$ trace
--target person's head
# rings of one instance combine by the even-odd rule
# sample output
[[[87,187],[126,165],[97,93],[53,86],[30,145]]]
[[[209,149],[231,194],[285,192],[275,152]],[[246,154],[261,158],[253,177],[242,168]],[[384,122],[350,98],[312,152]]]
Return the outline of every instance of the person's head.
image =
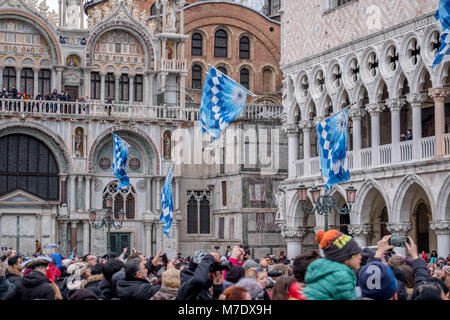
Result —
[[[437,259],[438,256],[436,250],[433,250],[430,256],[431,257],[436,257]]]
[[[127,280],[140,279],[146,279],[148,270],[145,266],[145,262],[144,261],[139,259],[140,258],[135,258],[126,262],[125,267],[125,272],[126,278]]]
[[[180,277],[180,271],[174,268],[172,268],[162,273],[162,284],[167,287],[174,288],[179,288],[181,284]]]
[[[266,288],[268,275],[267,271],[261,268],[257,268],[259,269],[255,269],[258,283],[261,287],[263,289],[265,289]]]
[[[291,284],[295,282],[295,278],[284,276],[280,276],[276,281],[273,291],[271,299],[274,300],[287,300],[289,292],[289,287],[290,289]]]
[[[411,134],[412,132],[411,128],[410,130],[409,128],[407,131],[408,134]]]
[[[281,271],[283,272],[282,276],[290,276],[289,275],[289,270],[288,266],[283,263],[276,263],[278,264],[274,265],[270,271]],[[276,281],[278,281],[278,280],[281,276],[271,276],[272,279]]]
[[[120,260],[116,259],[109,259],[105,264],[103,268],[103,272],[104,278],[110,281],[112,280],[112,276],[119,271],[124,267],[124,263]]]
[[[36,257],[38,258],[33,258],[28,260],[22,264],[22,267],[31,269],[33,271],[40,272],[45,275],[46,275],[48,265],[51,263],[51,259],[46,257]]]
[[[22,260],[19,256],[15,255],[17,256],[10,257],[8,260],[8,265],[15,269],[15,270],[20,271],[23,269],[22,264]]]
[[[140,260],[144,260],[144,255],[143,257],[142,253],[138,252],[135,252],[131,254],[127,257],[127,262],[133,259],[138,258]]]
[[[434,283],[440,286],[441,290],[442,290],[441,295],[442,300],[449,300],[449,290],[445,283],[442,279],[438,278],[432,278],[428,280],[430,283]]]
[[[450,278],[450,265],[446,265],[442,267],[441,279],[442,278],[444,280]]]
[[[397,300],[397,281],[390,267],[386,266],[381,261],[372,261],[364,266],[360,271],[358,277],[358,284],[361,290],[363,298],[365,297],[376,300]]]
[[[305,275],[308,267],[311,262],[320,258],[320,257],[319,253],[315,250],[313,250],[306,253],[300,255],[295,258],[293,263],[294,269],[293,267],[293,272],[295,279],[299,282],[304,282]]]
[[[412,267],[407,264],[405,264],[397,267],[398,269],[402,271],[404,276],[405,282],[405,286],[408,288],[414,288],[414,272]]]
[[[244,261],[243,267],[246,271],[250,268],[258,268],[262,266],[256,261],[252,259],[251,259]]]
[[[256,268],[250,268],[245,271],[245,278],[252,278],[256,280],[257,279],[257,275]]]
[[[91,271],[91,275],[99,275],[103,273],[104,263],[97,263],[96,265],[92,267]]]
[[[246,277],[240,280],[236,284],[237,287],[241,287],[247,290],[250,294],[252,300],[256,300],[263,290],[259,284],[258,284],[257,280],[253,278],[248,278]]]
[[[357,271],[360,267],[361,259],[361,249],[356,241],[350,236],[342,233],[335,229],[333,229],[326,232],[320,230],[316,235],[316,240],[319,244],[325,255],[326,259],[345,264],[347,266]]]
[[[236,265],[234,265],[226,274],[226,280],[232,283],[237,283],[241,278],[245,277],[245,270],[242,266]]]
[[[412,300],[443,300],[444,294],[444,293],[440,284],[434,282],[428,281],[424,283],[423,283],[416,287],[415,288],[412,294]]]
[[[245,288],[236,286],[230,286],[223,292],[219,298],[219,300],[252,300],[252,298],[250,294]]]
[[[95,255],[89,254],[87,254],[83,256],[82,261],[88,264],[89,267],[92,267],[96,265],[97,263],[97,257]]]

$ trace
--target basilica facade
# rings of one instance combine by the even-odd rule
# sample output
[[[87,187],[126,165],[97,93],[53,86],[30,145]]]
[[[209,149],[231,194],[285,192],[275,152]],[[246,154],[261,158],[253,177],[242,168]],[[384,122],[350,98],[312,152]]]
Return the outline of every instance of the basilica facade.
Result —
[[[450,133],[449,75],[450,65],[447,58],[433,69],[432,64],[440,45],[441,27],[434,17],[439,1],[330,0],[282,1],[281,14],[282,31],[281,42],[282,49],[281,66],[284,75],[283,112],[283,125],[289,143],[288,178],[282,183],[283,191],[278,195],[282,200],[279,223],[287,243],[289,258],[314,246],[314,232],[325,227],[325,216],[303,212],[297,190],[300,184],[323,187],[320,171],[315,125],[330,115],[349,106],[347,166],[352,180],[334,187],[331,192],[340,208],[347,206],[345,190],[351,184],[357,189],[356,198],[349,215],[340,215],[333,212],[328,218],[330,226],[354,236],[361,245],[375,245],[384,234],[411,236],[416,242],[420,251],[430,252],[435,249],[441,257],[450,253]],[[303,12],[304,19],[298,19],[298,11]],[[311,198],[306,205],[312,207]]]
[[[0,102],[0,145],[3,151],[0,156],[0,239],[2,247],[14,248],[27,256],[33,253],[35,239],[45,245],[58,243],[60,252],[65,255],[75,249],[78,256],[91,252],[98,255],[107,253],[120,254],[123,247],[136,248],[147,256],[153,255],[161,248],[170,254],[192,255],[197,249],[225,251],[227,245],[242,243],[249,245],[255,254],[276,253],[286,247],[276,220],[278,185],[287,177],[287,138],[281,130],[281,72],[278,67],[280,56],[280,23],[243,4],[229,2],[106,0],[81,1],[61,0],[59,13],[49,12],[46,1],[0,0],[0,87],[8,92],[14,89],[30,98],[18,100],[3,96]],[[197,128],[201,91],[208,64],[223,68],[225,72],[257,95],[249,100],[243,113],[220,142],[215,144]],[[112,172],[112,131],[131,145],[127,166],[131,187],[120,191]],[[176,163],[173,183],[174,213],[170,239],[162,234],[159,219],[161,208],[160,194],[170,163]],[[64,101],[34,100],[37,96],[51,95],[55,88],[58,93],[66,92],[70,98]],[[95,229],[107,214],[115,218],[115,227]],[[240,17],[239,21],[231,20],[237,11]],[[216,15],[215,26],[207,18]],[[258,161],[263,154],[265,162]]]

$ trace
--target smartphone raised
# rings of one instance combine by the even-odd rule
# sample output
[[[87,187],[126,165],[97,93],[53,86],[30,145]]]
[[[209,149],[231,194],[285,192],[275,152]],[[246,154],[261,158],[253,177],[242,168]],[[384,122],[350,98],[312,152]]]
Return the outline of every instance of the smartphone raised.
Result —
[[[166,253],[165,253],[160,256],[161,258],[161,260],[164,264],[165,265],[169,264],[168,263],[168,259]]]
[[[405,247],[406,245],[407,240],[408,242],[408,237],[402,236],[392,236],[389,240],[389,244],[395,247]]]

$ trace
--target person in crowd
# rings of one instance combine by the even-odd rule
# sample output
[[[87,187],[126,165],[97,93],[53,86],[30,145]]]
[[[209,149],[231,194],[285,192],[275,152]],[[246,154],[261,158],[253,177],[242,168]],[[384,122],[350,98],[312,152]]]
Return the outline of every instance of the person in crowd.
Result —
[[[320,257],[319,253],[315,250],[313,250],[306,253],[299,255],[294,259],[293,266],[293,273],[294,277],[299,284],[302,294],[305,287],[305,285],[304,281],[307,269],[310,263],[320,258]]]
[[[16,286],[22,279],[23,275],[22,271],[23,271],[22,261],[21,257],[20,257],[16,255],[9,258],[5,274],[6,279],[14,286]]]
[[[91,113],[90,112],[90,103],[89,105],[90,101],[89,96],[86,96],[85,98],[85,102],[83,107],[83,111],[87,114]]]
[[[87,254],[82,257],[82,261],[86,263],[91,271],[96,264],[97,264],[97,258],[96,256],[89,253],[90,254]]]
[[[81,289],[86,282],[90,275],[89,267],[86,263],[82,262],[74,262],[68,266],[67,271],[69,275],[65,284],[66,289],[68,290],[64,293],[67,299],[77,290]]]
[[[231,251],[230,257],[228,259],[232,264],[233,265],[238,265],[243,266],[244,262],[244,259],[245,251],[241,246],[235,245]],[[227,272],[225,269],[223,272],[224,279],[226,278],[226,274]]]
[[[160,288],[156,294],[149,299],[151,300],[175,300],[178,294],[178,290],[181,284],[180,277],[180,271],[174,267],[170,267],[170,268],[162,273],[162,284]]]
[[[149,300],[160,288],[160,286],[150,284],[147,279],[147,274],[148,270],[145,266],[145,261],[138,258],[133,258],[125,263],[125,279],[117,281],[117,294],[121,300]]]
[[[243,300],[252,300],[250,293],[245,289],[246,288],[236,286],[233,286],[229,287],[220,295],[219,300],[232,300],[236,301]]]
[[[0,265],[0,300],[4,300],[3,299],[14,287],[14,285],[10,283],[8,279],[5,276],[5,269],[3,265],[1,263]]]
[[[77,290],[67,299],[71,301],[86,300],[99,300],[100,298],[94,293],[90,290],[86,289],[81,289]]]
[[[392,270],[389,266],[385,266],[381,261],[373,261],[368,263],[359,271],[358,278],[358,285],[361,290],[363,298],[369,298],[373,300],[398,300],[397,289],[398,286],[396,278]]]
[[[14,85],[13,84],[11,91],[11,95],[10,95],[12,99],[18,99],[18,91]]]
[[[238,281],[235,286],[244,288],[245,289],[249,292],[252,300],[264,300],[264,291],[261,287],[256,279],[252,278],[245,277]]]
[[[194,256],[188,269],[184,269],[180,275],[181,283],[182,283],[178,291],[177,300],[213,300],[218,298],[223,291],[223,272],[219,271],[212,272],[211,270],[215,262],[220,262],[220,257],[218,253],[212,252],[208,254],[202,251],[197,251]]]
[[[35,250],[34,254],[35,256],[39,256],[43,254],[42,244],[41,244],[39,240],[35,240]]]
[[[24,267],[31,269],[30,273],[26,274],[10,293],[3,300],[34,300],[38,299],[43,300],[55,300],[62,297],[57,286],[48,280],[46,276],[46,270],[48,265],[51,261],[51,259],[46,257],[37,257],[29,260],[24,263]]]
[[[112,115],[111,114],[113,100],[112,97],[109,96],[107,99],[105,106],[105,111],[109,112],[108,113],[108,116]]]
[[[102,263],[98,263],[90,269],[90,275],[87,279],[85,283],[84,281],[81,287],[84,289],[87,289],[93,292],[98,298],[102,298],[102,292],[99,287],[100,282],[103,280],[104,276],[103,277],[103,272],[104,264]]]
[[[292,284],[297,281],[292,277],[282,276],[277,279],[274,287],[272,296],[272,300],[288,300],[289,296],[289,290]]]
[[[284,251],[280,251],[280,254],[278,260],[286,260],[287,258]]]
[[[307,299],[312,300],[351,300],[356,298],[356,294],[355,289],[357,281],[355,273],[360,267],[361,257],[360,253],[361,249],[357,243],[351,236],[343,234],[337,230],[333,229],[326,232],[320,230],[316,235],[316,239],[324,253],[326,257],[314,261],[308,266],[305,278],[306,287],[304,293]]]
[[[85,100],[83,96],[80,96],[77,101],[77,102],[82,103],[78,105],[78,114],[81,114],[83,110],[84,112],[85,107],[84,102],[85,104]]]
[[[437,264],[437,260],[438,256],[436,250],[433,250],[431,253],[429,263],[432,263]]]
[[[270,300],[270,295],[267,289],[266,290],[268,279],[268,272],[262,268],[260,267],[261,268],[256,268],[255,270],[257,274],[257,280],[259,285],[260,285],[264,292],[263,300]]]
[[[113,284],[113,279],[112,281],[113,276],[122,270],[125,264],[120,260],[116,259],[109,259],[105,264],[103,268],[103,274],[104,278],[99,282],[99,288],[102,292],[102,296],[105,300],[109,300],[118,299],[117,291],[115,286]]]
[[[233,265],[230,271],[228,271],[225,279],[223,283],[224,290],[228,289],[227,288],[232,286],[237,283],[240,279],[245,277],[245,270],[242,266],[238,265]]]

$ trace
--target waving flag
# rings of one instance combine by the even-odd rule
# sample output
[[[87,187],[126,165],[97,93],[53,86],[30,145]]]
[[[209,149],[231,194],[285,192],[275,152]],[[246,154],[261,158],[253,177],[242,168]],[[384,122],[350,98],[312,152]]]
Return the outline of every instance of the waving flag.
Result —
[[[199,121],[199,125],[203,133],[208,132],[213,138],[213,140],[217,140],[228,125],[232,123],[241,113],[244,107],[249,91],[244,87],[219,71],[215,68],[210,66],[209,72],[206,77],[202,97]]]
[[[326,189],[329,190],[333,184],[338,184],[350,180],[347,162],[347,134],[348,108],[347,108],[320,122],[317,126],[317,131],[319,147],[319,152],[322,175]]]
[[[172,222],[173,214],[173,206],[172,193],[171,184],[172,182],[174,165],[172,163],[168,170],[167,177],[166,175],[164,186],[161,195],[161,206],[162,210],[160,218],[160,222],[164,222],[163,233],[169,237],[169,230],[171,226]]]
[[[450,55],[450,37],[449,33],[450,25],[450,0],[440,0],[439,7],[435,15],[435,19],[440,21],[442,27],[441,44],[438,52],[433,63],[433,67],[441,62],[445,55]]]
[[[126,189],[129,185],[129,178],[127,175],[125,168],[126,168],[128,152],[131,146],[118,136],[113,133],[113,165],[112,167],[114,176],[118,179],[118,184],[119,190]]]

